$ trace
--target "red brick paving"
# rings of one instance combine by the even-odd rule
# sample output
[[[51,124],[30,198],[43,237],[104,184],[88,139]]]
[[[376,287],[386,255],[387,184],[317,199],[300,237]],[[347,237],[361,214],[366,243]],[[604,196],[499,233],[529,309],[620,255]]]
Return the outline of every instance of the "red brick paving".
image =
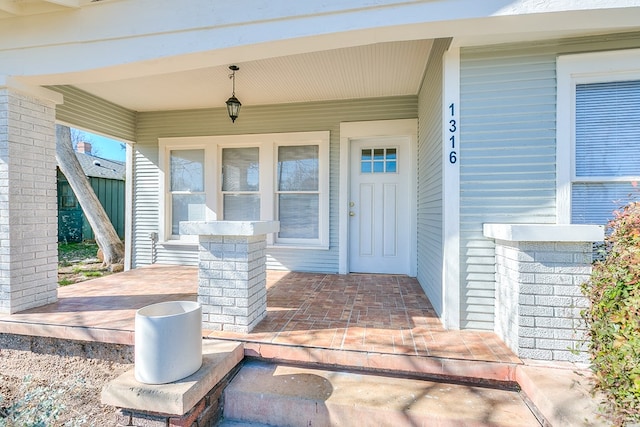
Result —
[[[262,350],[282,355],[295,353],[304,358],[318,357],[330,361],[347,359],[360,364],[365,357],[369,363],[378,363],[375,355],[418,356],[493,362],[520,363],[518,359],[494,333],[479,331],[446,331],[416,279],[404,276],[359,274],[341,275],[268,271],[267,317],[249,334],[204,331],[204,336],[245,341],[249,352],[256,348],[252,343],[265,345]],[[59,288],[59,302],[11,315],[0,315],[0,332],[133,344],[134,311],[149,304],[173,300],[195,300],[197,289],[197,269],[190,267],[155,265]],[[323,350],[344,350],[345,354],[328,353]],[[375,354],[357,356],[358,352]],[[285,349],[271,348],[275,344]]]

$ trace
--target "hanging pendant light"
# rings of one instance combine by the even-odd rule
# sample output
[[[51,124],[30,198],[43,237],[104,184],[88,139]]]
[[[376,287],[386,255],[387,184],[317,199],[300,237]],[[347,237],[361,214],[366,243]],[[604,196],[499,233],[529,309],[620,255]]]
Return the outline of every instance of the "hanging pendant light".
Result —
[[[235,65],[232,65],[228,67],[231,71],[229,77],[232,81],[232,94],[230,98],[226,102],[228,114],[233,123],[237,119],[241,105],[242,105],[240,101],[235,97],[235,72],[239,70],[239,67]]]

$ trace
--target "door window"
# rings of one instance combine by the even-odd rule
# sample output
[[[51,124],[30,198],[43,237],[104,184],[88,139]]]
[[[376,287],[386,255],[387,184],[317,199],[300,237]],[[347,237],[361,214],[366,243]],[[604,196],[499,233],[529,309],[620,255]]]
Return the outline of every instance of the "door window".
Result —
[[[365,174],[370,173],[398,173],[397,156],[398,148],[366,148],[361,150],[360,169],[361,173]]]

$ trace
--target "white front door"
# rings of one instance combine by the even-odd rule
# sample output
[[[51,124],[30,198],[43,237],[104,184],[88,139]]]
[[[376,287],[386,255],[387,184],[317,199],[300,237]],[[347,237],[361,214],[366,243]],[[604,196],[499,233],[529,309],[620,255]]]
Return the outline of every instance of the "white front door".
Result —
[[[351,139],[350,168],[349,234],[349,268],[351,272],[402,274],[410,274],[411,231],[410,181],[410,145],[408,137],[383,137]]]

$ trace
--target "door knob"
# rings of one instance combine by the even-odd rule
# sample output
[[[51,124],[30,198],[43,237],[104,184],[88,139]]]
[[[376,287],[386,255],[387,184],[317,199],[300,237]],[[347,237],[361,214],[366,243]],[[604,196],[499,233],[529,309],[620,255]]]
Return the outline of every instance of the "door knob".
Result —
[[[350,211],[349,214],[349,216],[353,217],[354,215],[355,217],[355,213],[352,211]]]

